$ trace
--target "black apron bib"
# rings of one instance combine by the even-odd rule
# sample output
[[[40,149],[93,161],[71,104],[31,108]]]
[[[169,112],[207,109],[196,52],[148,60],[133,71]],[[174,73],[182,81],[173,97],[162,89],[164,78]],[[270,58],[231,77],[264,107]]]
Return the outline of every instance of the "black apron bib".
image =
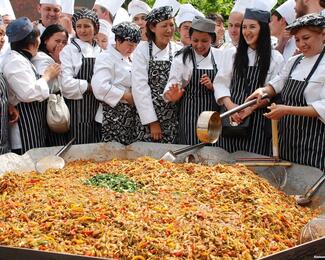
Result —
[[[177,105],[170,103],[166,103],[163,99],[161,95],[163,92],[168,80],[171,64],[173,58],[172,54],[171,45],[169,42],[169,61],[154,61],[152,54],[152,42],[149,42],[149,50],[150,58],[149,62],[148,79],[148,83],[151,90],[151,94],[154,107],[156,113],[159,121],[162,132],[163,138],[159,142],[166,143],[175,143],[177,135],[178,125],[178,110]],[[155,141],[151,138],[149,126],[147,125],[143,126],[138,124],[139,126],[136,139],[139,141],[153,142]]]
[[[7,88],[7,84],[1,73],[0,78],[0,155],[9,152],[9,137],[8,126],[9,122],[8,111],[8,105]]]
[[[48,132],[48,128],[46,118],[47,100],[45,100],[40,102],[36,101],[28,103],[20,102],[16,107],[19,112],[19,116],[18,125],[20,133],[21,142],[22,146],[21,151],[22,154],[29,150],[34,148],[45,147],[46,145],[46,140]],[[40,76],[30,61],[30,63],[37,80]],[[29,62],[29,59],[22,54],[23,55]]]
[[[286,115],[279,120],[279,137],[280,155],[281,159],[287,160],[292,162],[316,167],[324,171],[325,171],[325,124],[318,118],[307,117],[292,115]],[[290,72],[281,94],[282,99],[285,105],[292,106],[308,106],[304,96],[304,92],[311,78],[318,66],[324,54],[324,50],[323,50],[305,81],[294,80],[290,77],[292,73],[303,57],[304,56],[299,56],[293,65]]]
[[[185,91],[183,96],[179,103],[180,108],[179,113],[179,122],[178,143],[182,144],[193,145],[199,143],[196,133],[197,120],[202,111],[218,111],[218,106],[215,100],[214,91],[208,89],[199,82],[203,74],[207,74],[211,80],[213,82],[218,70],[213,56],[211,52],[211,61],[214,69],[198,69],[194,53],[192,52],[193,72],[189,84],[185,87]]]
[[[80,144],[95,143],[100,141],[100,130],[98,126],[95,121],[95,116],[99,105],[99,101],[95,97],[92,92],[87,90],[83,95],[83,98],[79,100],[66,99],[66,103],[69,109],[70,113],[71,127],[70,125],[69,139],[76,137],[75,144]],[[75,79],[87,80],[89,84],[93,75],[94,66],[95,58],[86,58],[82,55],[82,64],[80,69]],[[81,49],[79,45],[72,39],[70,43],[74,44],[81,54]]]
[[[250,136],[244,138],[240,137],[223,137],[221,136],[217,144],[224,149],[231,153],[238,151],[245,151],[269,156],[271,153],[271,143],[269,138],[265,134],[264,130],[267,119],[262,115],[268,110],[265,108],[261,108],[251,113],[250,118],[252,127]],[[256,66],[249,66],[246,76],[246,79],[234,72],[230,88],[231,98],[235,104],[242,104],[248,96],[250,92],[251,93],[259,87],[258,84],[259,68]]]

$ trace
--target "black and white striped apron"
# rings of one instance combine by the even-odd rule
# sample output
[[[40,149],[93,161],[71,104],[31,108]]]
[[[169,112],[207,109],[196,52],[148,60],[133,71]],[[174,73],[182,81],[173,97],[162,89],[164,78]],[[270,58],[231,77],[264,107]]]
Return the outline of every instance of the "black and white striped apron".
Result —
[[[177,142],[181,144],[193,145],[199,143],[196,133],[197,120],[201,112],[206,111],[217,111],[218,107],[214,95],[214,91],[208,89],[200,83],[201,78],[203,74],[207,74],[211,80],[213,82],[218,70],[213,56],[211,52],[211,62],[213,66],[213,69],[198,69],[197,64],[193,50],[191,56],[192,54],[193,69],[192,76],[189,83],[185,88],[184,94],[182,98],[179,103],[180,107],[179,114],[179,129]]]
[[[9,120],[8,115],[8,103],[7,88],[7,84],[4,78],[3,77],[1,73],[0,76],[0,155],[9,152],[9,143],[8,122]]]
[[[137,113],[136,108],[124,103],[120,102],[113,108],[103,102],[103,111],[102,134],[102,142],[108,142],[115,141],[125,145],[132,144],[135,140],[135,134],[136,128],[135,126]]]
[[[178,110],[177,105],[170,102],[166,103],[161,96],[168,81],[171,64],[173,57],[171,46],[171,43],[169,43],[169,60],[165,61],[160,60],[156,61],[153,59],[152,50],[152,42],[149,42],[149,52],[150,58],[149,62],[148,79],[148,83],[151,90],[151,94],[154,107],[162,132],[162,139],[159,141],[162,143],[175,143],[177,135],[178,129]],[[136,138],[138,141],[153,142],[155,141],[151,138],[150,132],[149,125],[143,126],[137,123],[139,129],[138,129]]]
[[[21,142],[22,146],[21,151],[22,154],[29,150],[33,148],[46,147],[46,140],[48,133],[48,128],[46,119],[47,99],[40,102],[36,101],[27,103],[20,102],[16,107],[19,112],[19,116],[18,125],[20,133]],[[35,75],[36,79],[39,79],[40,77],[32,63],[30,62],[31,67]],[[20,53],[22,55],[29,61],[30,61],[27,57]]]
[[[292,115],[286,115],[279,120],[279,137],[280,155],[281,159],[287,160],[292,162],[316,167],[324,171],[325,171],[325,124],[317,117],[311,117]],[[308,84],[311,77],[317,68],[322,57],[323,52],[319,57],[305,81],[294,80],[290,76],[299,63],[303,56],[299,56],[292,67],[287,80],[281,93],[282,99],[285,105],[292,106],[308,106],[304,96],[304,92]]]
[[[271,153],[271,141],[266,135],[264,130],[267,118],[262,115],[268,110],[265,108],[261,108],[254,111],[250,116],[251,123],[252,127],[250,136],[244,137],[222,137],[221,135],[217,145],[221,147],[229,152],[244,151],[265,155],[269,156]],[[259,87],[258,84],[259,68],[256,66],[249,66],[246,76],[246,79],[242,77],[236,72],[233,73],[233,77],[231,83],[230,92],[232,101],[236,104],[242,104],[248,96],[251,93]]]
[[[95,116],[99,105],[99,101],[95,97],[92,92],[87,90],[83,95],[83,99],[76,100],[66,99],[66,103],[69,109],[70,113],[70,119],[71,123],[70,130],[68,134],[69,138],[76,137],[75,144],[80,144],[95,143],[100,141],[100,129],[95,121]],[[95,57],[87,58],[82,55],[82,64],[80,69],[75,79],[87,80],[89,84],[93,75]],[[71,43],[75,45],[81,54],[82,53],[79,45],[72,38]]]

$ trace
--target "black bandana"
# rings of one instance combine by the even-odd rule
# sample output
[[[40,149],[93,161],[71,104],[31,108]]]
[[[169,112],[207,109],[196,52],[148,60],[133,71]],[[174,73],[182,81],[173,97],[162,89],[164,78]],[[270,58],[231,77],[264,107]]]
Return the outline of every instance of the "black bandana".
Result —
[[[132,42],[139,43],[141,39],[141,32],[140,27],[133,23],[129,22],[122,22],[112,27],[112,32],[116,35],[124,39]]]
[[[313,26],[323,28],[325,28],[325,18],[323,15],[316,13],[311,13],[313,14],[308,14],[298,18],[286,27],[286,30],[290,30],[302,27],[309,26]]]
[[[253,8],[246,8],[244,16],[244,19],[250,19],[266,23],[269,23],[270,21],[270,13],[266,11],[261,10]]]
[[[72,24],[75,31],[76,31],[76,24],[78,20],[83,19],[87,19],[91,20],[94,24],[97,33],[99,29],[99,20],[97,15],[94,11],[84,8],[81,9],[75,13],[74,14],[72,17]]]
[[[146,21],[149,23],[158,23],[173,18],[173,13],[172,15],[173,9],[171,6],[161,6],[163,7],[156,8],[151,11],[146,17]]]

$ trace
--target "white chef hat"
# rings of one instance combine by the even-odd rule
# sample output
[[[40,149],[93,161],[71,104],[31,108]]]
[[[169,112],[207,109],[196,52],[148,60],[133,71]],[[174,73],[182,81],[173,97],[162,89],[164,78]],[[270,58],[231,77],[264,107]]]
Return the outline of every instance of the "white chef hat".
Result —
[[[277,12],[286,20],[287,24],[291,24],[295,19],[296,18],[295,7],[295,0],[288,0],[285,2],[276,9]]]
[[[74,8],[75,0],[63,0],[62,3],[62,13],[73,15],[74,13]]]
[[[195,16],[197,16],[204,17],[203,13],[196,9],[190,4],[182,4],[176,17],[175,16],[175,21],[178,28],[183,22],[189,21],[192,21]]]
[[[128,13],[129,13],[131,17],[133,17],[139,14],[147,14],[151,11],[151,7],[150,9],[149,5],[142,1],[138,0],[133,0],[129,3],[128,8]]]
[[[49,4],[58,5],[62,6],[62,4],[61,0],[40,0],[40,4]],[[64,1],[66,0],[62,0]]]
[[[94,4],[95,5],[99,5],[103,7],[109,11],[112,15],[113,17],[117,12],[118,10],[122,5],[125,1],[126,0],[96,0]]]
[[[108,38],[111,30],[111,26],[112,27],[106,20],[100,19],[99,20],[99,24],[100,24],[99,28],[99,32],[97,33],[101,33],[107,36]]]
[[[234,12],[238,12],[244,14],[247,7],[248,8],[252,8],[252,4],[253,0],[236,0],[236,1],[230,13]]]
[[[164,6],[171,6],[173,9],[173,16],[175,16],[181,5],[177,0],[156,0],[152,8],[153,9]]]
[[[116,13],[115,17],[113,21],[113,26],[118,24],[122,22],[131,22],[132,19],[130,17],[128,13],[125,9],[121,7],[121,9],[120,7]]]
[[[277,0],[253,0],[250,7],[247,8],[252,8],[264,11],[270,12],[275,5],[277,4]]]
[[[2,0],[0,6],[0,14],[3,15],[9,15],[12,19],[16,19],[13,9],[9,0]]]

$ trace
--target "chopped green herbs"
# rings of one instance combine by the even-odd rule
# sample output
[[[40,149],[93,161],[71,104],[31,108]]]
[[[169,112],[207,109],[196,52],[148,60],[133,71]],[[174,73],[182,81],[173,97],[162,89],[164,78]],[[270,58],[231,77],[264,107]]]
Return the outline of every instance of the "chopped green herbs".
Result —
[[[89,179],[84,184],[89,185],[101,187],[113,190],[114,191],[122,193],[127,192],[135,192],[143,186],[130,179],[127,176],[118,174],[112,174],[108,173],[110,174],[100,174],[93,177]]]

